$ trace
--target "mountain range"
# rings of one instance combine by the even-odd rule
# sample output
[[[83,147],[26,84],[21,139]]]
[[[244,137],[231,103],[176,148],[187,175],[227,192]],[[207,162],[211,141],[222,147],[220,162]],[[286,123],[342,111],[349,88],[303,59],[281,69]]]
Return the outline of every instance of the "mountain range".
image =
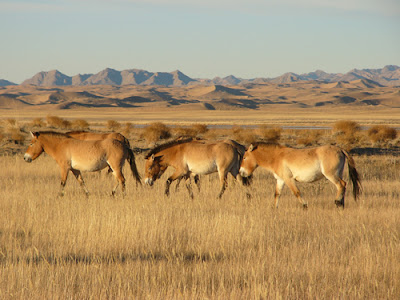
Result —
[[[339,83],[344,83],[356,80],[365,80],[370,81],[372,85],[391,86],[400,86],[400,66],[388,65],[379,69],[354,69],[344,74],[340,73],[327,73],[321,70],[303,74],[298,74],[289,72],[274,78],[262,78],[244,79],[236,77],[232,75],[225,77],[216,77],[212,79],[195,79],[188,76],[178,70],[171,72],[151,72],[139,69],[131,69],[120,71],[111,68],[107,68],[95,74],[80,74],[70,77],[56,70],[45,72],[43,71],[38,73],[31,78],[22,82],[21,85],[47,86],[76,86],[99,85],[113,85],[120,86],[124,85],[167,86],[185,86],[194,84],[213,85],[237,85],[253,83],[259,84],[266,83],[282,84],[303,81],[320,81],[328,83],[336,82]],[[16,84],[4,79],[0,79],[0,86],[16,85]]]

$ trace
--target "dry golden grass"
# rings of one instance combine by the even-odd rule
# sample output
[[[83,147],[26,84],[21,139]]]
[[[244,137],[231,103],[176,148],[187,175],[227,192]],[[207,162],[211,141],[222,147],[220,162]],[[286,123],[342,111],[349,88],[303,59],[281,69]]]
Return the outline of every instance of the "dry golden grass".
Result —
[[[261,170],[256,170],[251,199],[247,199],[241,187],[230,179],[227,191],[221,200],[215,200],[218,190],[216,175],[201,177],[202,190],[191,201],[183,187],[166,199],[163,195],[165,176],[152,188],[146,187],[135,188],[134,181],[126,166],[127,196],[111,198],[110,194],[114,179],[102,174],[83,174],[92,196],[86,198],[72,175],[67,182],[65,198],[57,197],[59,186],[59,172],[56,163],[47,155],[30,164],[24,162],[21,155],[0,157],[0,188],[2,196],[0,203],[0,299],[339,299],[395,299],[400,293],[400,211],[399,158],[390,156],[355,156],[358,170],[363,177],[364,192],[359,202],[355,203],[347,192],[346,210],[337,210],[333,202],[336,189],[326,181],[298,185],[309,203],[309,209],[305,212],[285,187],[278,210],[273,209],[274,178]],[[142,156],[137,156],[138,171],[143,172],[144,161]]]

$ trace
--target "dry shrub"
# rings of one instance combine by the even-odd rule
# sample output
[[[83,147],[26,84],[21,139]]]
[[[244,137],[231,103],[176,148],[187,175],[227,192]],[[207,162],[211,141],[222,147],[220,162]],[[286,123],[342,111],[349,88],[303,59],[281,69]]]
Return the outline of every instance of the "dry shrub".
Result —
[[[14,128],[10,130],[10,140],[16,144],[20,144],[21,145],[23,144],[25,139],[25,135],[23,134],[19,128]]]
[[[218,137],[219,136],[218,131],[217,129],[211,129],[209,130],[205,133],[204,138],[205,138],[209,140],[216,140]]]
[[[179,137],[195,137],[197,135],[194,129],[193,128],[183,127],[176,127],[172,129],[174,136]]]
[[[192,127],[193,130],[195,131],[196,135],[203,134],[207,133],[209,129],[208,128],[206,124],[193,124]]]
[[[14,119],[9,118],[5,120],[6,124],[6,126],[11,127],[15,127],[17,125],[17,121]]]
[[[129,122],[127,122],[122,130],[123,135],[127,137],[129,137],[131,133],[134,128],[133,124]]]
[[[90,126],[89,127],[89,123],[85,120],[81,119],[76,119],[78,120],[73,120],[71,123],[71,127],[74,129],[84,130],[88,130]]]
[[[53,116],[49,115],[46,118],[46,120],[48,127],[55,128],[66,129],[70,129],[71,127],[71,122],[63,119],[57,116]]]
[[[318,145],[320,139],[323,134],[323,131],[321,130],[302,130],[300,135],[299,135],[297,139],[297,143],[298,145],[307,146]]]
[[[357,122],[348,120],[342,120],[335,122],[332,128],[334,133],[342,134],[346,134],[348,135],[353,134],[353,135],[357,133],[361,128],[359,124]]]
[[[114,120],[108,120],[106,126],[108,130],[113,131],[117,131],[121,128],[121,124],[118,122]]]
[[[369,138],[373,143],[382,142],[387,142],[396,139],[397,135],[397,130],[386,125],[376,125],[372,127],[367,131],[367,134]]]
[[[258,129],[258,133],[259,133],[261,139],[270,142],[274,142],[272,143],[278,142],[281,136],[282,129],[279,127],[270,127],[266,125],[260,125]]]
[[[347,150],[350,150],[354,145],[358,143],[360,139],[359,132],[361,129],[360,125],[356,122],[348,120],[342,120],[335,122],[332,129],[335,135],[336,139],[336,143]]]
[[[144,129],[143,136],[148,143],[154,143],[162,139],[167,139],[171,137],[171,133],[170,130],[164,123],[160,122],[155,122],[153,123],[152,123]]]
[[[31,123],[30,125],[33,127],[45,127],[46,125],[42,118],[34,118]]]
[[[240,143],[250,144],[251,143],[257,140],[254,130],[250,129],[245,129],[239,126],[235,125],[233,125],[231,131],[232,129],[232,138]]]

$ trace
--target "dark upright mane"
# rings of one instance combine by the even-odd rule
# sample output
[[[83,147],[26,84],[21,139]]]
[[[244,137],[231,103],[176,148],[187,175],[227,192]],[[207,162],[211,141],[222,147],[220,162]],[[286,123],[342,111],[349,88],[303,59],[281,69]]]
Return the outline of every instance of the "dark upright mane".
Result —
[[[58,137],[69,138],[71,137],[67,134],[59,132],[51,131],[38,131],[40,132],[36,132],[33,134],[38,134],[38,136],[42,135],[46,135],[54,137]]]
[[[150,152],[146,154],[145,159],[148,159],[151,155],[156,154],[161,151],[169,148],[173,146],[183,144],[189,142],[193,140],[193,138],[187,138],[189,139],[178,140],[174,140],[157,146],[149,151]]]
[[[250,145],[253,145],[253,149],[255,149],[259,146],[271,146],[280,147],[278,148],[282,147],[282,145],[278,143],[274,142],[267,142],[257,141],[259,142],[255,142]],[[247,146],[246,151],[248,148]]]
[[[89,131],[78,130],[76,131],[72,131],[66,132],[67,135],[72,134],[76,134],[89,133]]]

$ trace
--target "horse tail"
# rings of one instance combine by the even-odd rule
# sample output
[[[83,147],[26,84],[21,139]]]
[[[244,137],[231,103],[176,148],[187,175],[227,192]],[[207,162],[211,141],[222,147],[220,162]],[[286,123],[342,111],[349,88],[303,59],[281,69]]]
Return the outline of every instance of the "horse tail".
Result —
[[[119,134],[122,138],[122,139],[121,143],[122,141],[130,150],[131,146],[130,148],[130,143],[128,139],[129,138],[127,138],[123,135],[119,133]]]
[[[132,173],[136,181],[136,184],[141,184],[141,177],[139,173],[138,172],[135,161],[135,157],[132,149],[127,147],[128,155],[127,159],[129,162]]]
[[[244,177],[240,175],[239,171],[241,163],[242,162],[245,151],[245,147],[237,142],[233,140],[229,140],[230,144],[235,148],[238,158],[238,172],[241,179],[241,183],[245,186],[250,186],[252,182],[253,176],[251,175],[247,177]]]
[[[349,173],[350,180],[352,181],[353,189],[353,197],[355,201],[356,201],[362,191],[361,180],[360,176],[356,169],[354,159],[350,156],[348,152],[342,149],[342,153],[346,156],[348,165]]]

